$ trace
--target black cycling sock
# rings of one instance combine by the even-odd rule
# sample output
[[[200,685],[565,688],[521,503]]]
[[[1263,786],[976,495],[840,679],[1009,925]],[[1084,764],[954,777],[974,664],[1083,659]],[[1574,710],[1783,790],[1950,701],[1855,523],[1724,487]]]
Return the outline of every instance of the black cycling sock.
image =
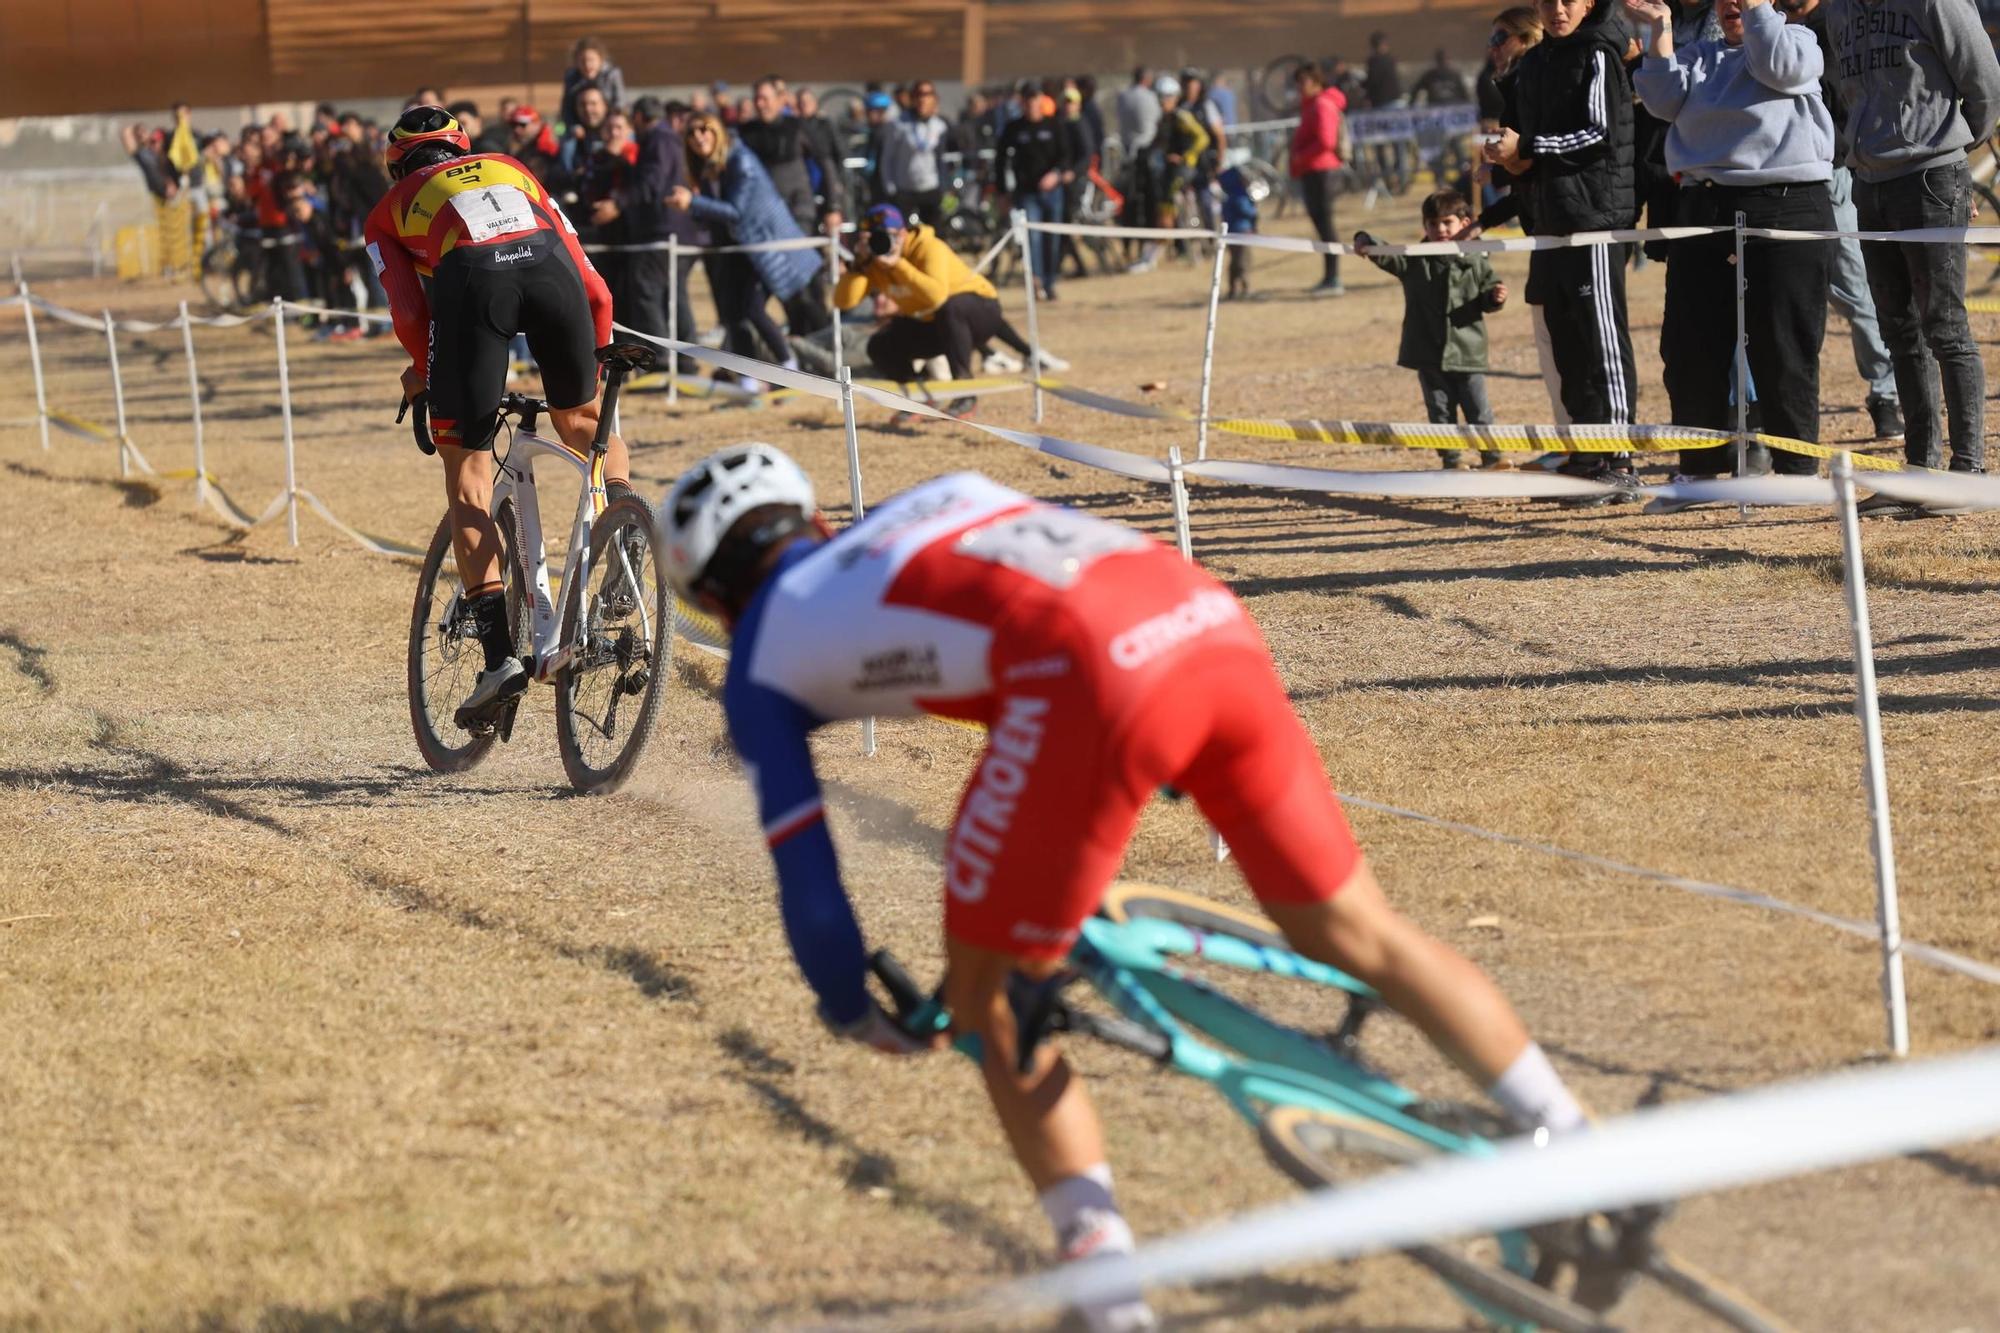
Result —
[[[467,607],[474,621],[485,657],[485,670],[492,671],[513,655],[513,637],[508,621],[505,591],[493,591],[472,598]]]

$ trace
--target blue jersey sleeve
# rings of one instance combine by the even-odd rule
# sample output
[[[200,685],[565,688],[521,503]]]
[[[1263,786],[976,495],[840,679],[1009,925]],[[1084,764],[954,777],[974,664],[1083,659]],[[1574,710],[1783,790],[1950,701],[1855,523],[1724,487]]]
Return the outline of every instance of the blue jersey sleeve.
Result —
[[[864,1018],[871,1004],[865,985],[867,962],[860,928],[841,883],[835,850],[824,820],[821,789],[813,766],[807,738],[820,720],[789,696],[748,679],[748,637],[739,627],[723,700],[731,737],[754,788],[764,832],[779,880],[781,913],[793,953],[828,1020],[842,1025]]]

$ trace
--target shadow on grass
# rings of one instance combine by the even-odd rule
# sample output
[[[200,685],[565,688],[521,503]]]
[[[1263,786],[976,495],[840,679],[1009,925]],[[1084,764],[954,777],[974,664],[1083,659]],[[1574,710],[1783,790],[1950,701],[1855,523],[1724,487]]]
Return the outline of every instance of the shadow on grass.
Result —
[[[208,1312],[192,1323],[197,1333],[221,1333],[247,1329],[255,1333],[469,1333],[473,1330],[654,1330],[711,1324],[712,1313],[707,1307],[685,1302],[665,1303],[654,1297],[643,1274],[601,1273],[536,1283],[466,1283],[429,1294],[399,1288],[320,1309],[272,1306],[248,1318],[237,1312]]]
[[[30,465],[10,461],[4,465],[7,471],[21,477],[63,485],[110,488],[120,493],[126,506],[135,509],[149,508],[161,500],[162,494],[158,486],[149,481],[130,479],[58,475]]]
[[[795,1072],[789,1063],[773,1055],[746,1029],[736,1028],[718,1038],[717,1047],[734,1068],[728,1075],[755,1095],[782,1129],[804,1142],[840,1154],[844,1186],[855,1193],[886,1189],[892,1206],[926,1213],[954,1235],[972,1240],[987,1248],[1014,1274],[1038,1268],[1046,1259],[1041,1251],[1024,1243],[1008,1226],[975,1205],[902,1179],[892,1157],[863,1145],[842,1128],[814,1114],[800,1097],[781,1084]]]

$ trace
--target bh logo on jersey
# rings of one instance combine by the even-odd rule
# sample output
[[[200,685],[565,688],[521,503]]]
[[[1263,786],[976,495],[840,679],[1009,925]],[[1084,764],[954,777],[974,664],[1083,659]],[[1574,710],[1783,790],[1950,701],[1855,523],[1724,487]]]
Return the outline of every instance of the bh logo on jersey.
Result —
[[[1050,700],[1035,698],[1007,699],[1003,716],[991,732],[989,747],[954,829],[948,853],[946,881],[949,892],[963,903],[978,903],[986,896],[995,860],[1001,852],[1041,744]]]

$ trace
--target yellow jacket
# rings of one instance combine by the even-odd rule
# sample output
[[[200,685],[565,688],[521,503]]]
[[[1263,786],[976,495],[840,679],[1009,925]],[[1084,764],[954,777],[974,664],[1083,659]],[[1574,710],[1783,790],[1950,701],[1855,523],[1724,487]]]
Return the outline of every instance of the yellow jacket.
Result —
[[[997,297],[992,284],[965,264],[931,228],[918,224],[908,229],[903,254],[892,264],[875,263],[864,269],[848,268],[835,287],[834,301],[841,310],[851,309],[870,293],[886,294],[894,300],[901,314],[928,320],[948,298],[970,293],[989,298]]]

